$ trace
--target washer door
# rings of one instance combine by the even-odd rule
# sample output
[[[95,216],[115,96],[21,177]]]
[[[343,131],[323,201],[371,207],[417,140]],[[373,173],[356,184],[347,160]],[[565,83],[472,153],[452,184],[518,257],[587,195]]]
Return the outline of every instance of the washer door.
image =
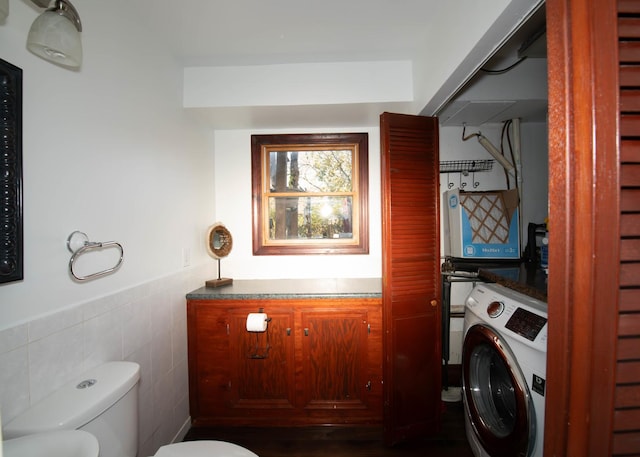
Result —
[[[524,377],[511,350],[500,334],[487,325],[478,324],[471,327],[466,334],[463,346],[462,364],[463,372],[463,392],[466,410],[474,432],[486,453],[493,457],[501,457],[530,456],[535,444],[536,425],[535,414],[529,390]]]

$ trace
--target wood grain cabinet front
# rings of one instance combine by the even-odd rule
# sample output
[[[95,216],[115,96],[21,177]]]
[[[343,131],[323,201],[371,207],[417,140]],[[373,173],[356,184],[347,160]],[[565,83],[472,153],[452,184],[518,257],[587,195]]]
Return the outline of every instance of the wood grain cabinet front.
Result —
[[[328,424],[380,424],[382,420],[382,343],[381,300],[377,298],[347,299],[187,300],[189,352],[190,402],[193,426],[236,425],[274,426]],[[267,332],[248,332],[245,327],[247,314],[263,310],[269,317]]]

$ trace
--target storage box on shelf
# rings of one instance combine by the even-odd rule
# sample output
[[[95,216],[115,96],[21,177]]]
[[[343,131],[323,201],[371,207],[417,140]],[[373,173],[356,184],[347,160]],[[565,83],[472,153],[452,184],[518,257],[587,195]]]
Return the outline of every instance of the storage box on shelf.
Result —
[[[486,259],[516,259],[520,257],[520,239],[518,201],[518,191],[514,189],[510,190],[483,192],[466,192],[459,189],[453,189],[444,193],[443,200],[444,214],[443,218],[444,234],[444,255],[459,258]]]

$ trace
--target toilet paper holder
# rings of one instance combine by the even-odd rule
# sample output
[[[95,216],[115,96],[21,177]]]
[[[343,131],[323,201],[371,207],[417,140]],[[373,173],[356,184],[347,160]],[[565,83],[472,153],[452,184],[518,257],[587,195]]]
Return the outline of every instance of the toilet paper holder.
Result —
[[[268,323],[273,319],[267,315],[265,319],[266,326],[264,332],[248,332],[250,333],[254,333],[255,337],[255,343],[252,348],[249,349],[248,354],[248,358],[253,359],[267,359],[269,351],[271,347],[269,340],[269,327]],[[265,343],[263,347],[259,344],[261,339],[260,334],[264,334]],[[259,308],[258,314],[263,314],[265,309]]]
[[[268,325],[271,319],[269,318],[267,314],[261,311],[257,313],[248,313],[246,320],[246,330],[249,332],[263,333],[268,329]]]

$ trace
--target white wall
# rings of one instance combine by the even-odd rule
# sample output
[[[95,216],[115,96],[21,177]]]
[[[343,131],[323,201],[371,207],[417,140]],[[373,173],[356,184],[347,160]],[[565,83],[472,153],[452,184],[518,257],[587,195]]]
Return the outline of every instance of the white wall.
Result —
[[[407,60],[375,62],[338,62],[220,67],[185,67],[184,107],[285,106],[397,102],[401,101],[408,102],[413,100],[412,62]],[[228,87],[233,87],[234,91],[229,91]]]
[[[28,2],[10,1],[10,17],[0,27],[0,56],[23,70],[24,280],[0,286],[0,408],[6,422],[33,403],[87,369],[109,360],[127,359],[139,361],[143,368],[141,386],[141,455],[152,455],[157,447],[173,439],[188,419],[185,293],[200,285],[214,267],[204,248],[204,235],[214,212],[212,138],[183,113],[182,104],[182,67],[155,45],[135,20],[126,16],[128,0],[74,0],[83,22],[84,63],[80,72],[63,69],[35,57],[25,49],[26,34],[39,11]],[[85,283],[74,282],[68,274],[69,253],[64,242],[73,230],[85,231],[94,241],[116,240],[124,245],[125,261],[117,273]],[[83,267],[87,273],[102,261],[100,253],[86,254]],[[191,267],[183,267],[183,250],[189,252]]]
[[[210,151],[213,142],[185,116],[181,107],[182,69],[148,39],[134,20],[114,13],[116,7],[104,2],[87,1],[77,4],[83,23],[84,64],[79,72],[66,70],[35,57],[25,49],[26,35],[38,12],[23,2],[14,1],[6,24],[0,27],[0,51],[3,58],[22,68],[24,73],[23,130],[25,277],[21,282],[0,286],[0,329],[99,295],[182,270],[182,248],[191,248],[193,264],[199,264],[207,260],[201,241],[209,214],[213,212],[213,163]],[[94,241],[115,240],[124,244],[125,263],[116,274],[88,283],[78,284],[69,279],[66,239],[73,230],[82,230]],[[113,33],[112,23],[118,23],[118,33]]]
[[[215,136],[215,170],[216,220],[222,222],[231,231],[234,241],[233,249],[229,256],[221,261],[222,276],[239,279],[262,278],[324,278],[347,277],[381,277],[381,224],[380,201],[380,160],[379,127],[346,129],[342,127],[320,130],[310,128],[303,131],[289,130],[283,131],[217,130]],[[368,255],[272,256],[252,256],[251,173],[251,134],[300,133],[317,133],[323,131],[340,132],[355,131],[368,133],[369,151],[369,238],[370,246]]]

